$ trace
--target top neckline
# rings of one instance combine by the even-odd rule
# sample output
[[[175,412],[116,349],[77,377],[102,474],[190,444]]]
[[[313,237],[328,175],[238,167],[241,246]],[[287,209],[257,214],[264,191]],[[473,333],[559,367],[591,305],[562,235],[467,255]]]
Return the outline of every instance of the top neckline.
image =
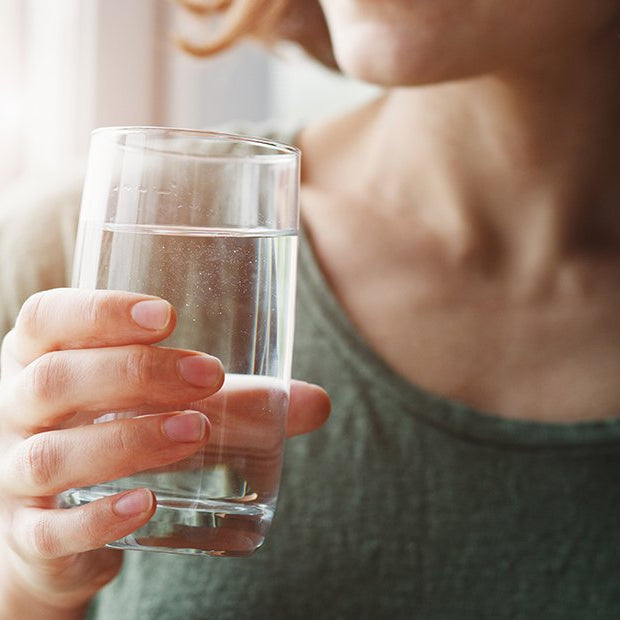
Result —
[[[313,307],[311,311],[320,313],[326,320],[320,322],[329,332],[339,350],[345,352],[348,363],[391,398],[401,402],[404,410],[429,425],[472,442],[508,445],[515,448],[532,449],[601,447],[607,445],[620,443],[620,417],[590,421],[565,423],[538,422],[502,417],[492,412],[478,410],[471,406],[428,391],[415,385],[392,369],[368,344],[352,323],[330,288],[320,267],[302,223],[300,229],[299,270],[303,275],[313,299]]]

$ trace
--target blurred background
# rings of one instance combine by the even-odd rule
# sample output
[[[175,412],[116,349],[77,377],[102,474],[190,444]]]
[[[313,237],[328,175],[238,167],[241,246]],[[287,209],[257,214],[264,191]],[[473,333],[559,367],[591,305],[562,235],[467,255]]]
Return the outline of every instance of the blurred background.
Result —
[[[375,89],[338,76],[304,57],[294,46],[282,46],[274,56],[254,44],[244,44],[213,59],[194,59],[176,48],[174,38],[181,35],[193,39],[207,36],[208,26],[185,12],[171,0],[0,0],[0,188],[20,175],[34,170],[48,173],[84,162],[91,130],[96,127],[114,125],[156,125],[197,128],[214,128],[238,121],[278,121],[303,123],[341,111],[375,94]]]

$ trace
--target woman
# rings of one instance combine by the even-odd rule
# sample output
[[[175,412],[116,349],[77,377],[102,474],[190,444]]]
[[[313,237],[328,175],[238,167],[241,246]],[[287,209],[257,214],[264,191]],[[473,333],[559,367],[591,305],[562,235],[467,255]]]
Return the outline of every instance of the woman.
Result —
[[[338,119],[301,129],[293,138],[304,152],[302,203],[305,241],[300,258],[296,374],[326,387],[333,399],[333,419],[320,431],[289,443],[280,506],[267,547],[251,559],[216,561],[128,553],[122,571],[90,606],[91,617],[224,618],[614,618],[620,614],[619,566],[620,456],[620,344],[618,276],[620,272],[617,166],[620,160],[620,4],[619,0],[518,2],[502,0],[320,0],[280,4],[259,30],[296,38],[308,49],[352,76],[387,87],[381,98]],[[88,354],[102,361],[111,342],[101,342],[88,319],[59,326],[55,317],[80,297],[73,291],[51,293],[27,303],[3,347],[2,426],[5,518],[2,600],[6,617],[80,618],[95,593],[116,574],[120,560],[108,550],[82,553],[148,520],[153,506],[148,492],[130,502],[139,515],[124,521],[106,507],[94,516],[62,517],[41,505],[41,497],[71,486],[66,468],[87,468],[78,450],[53,462],[46,451],[27,453],[24,438],[44,435],[71,377],[71,365],[42,364],[47,381],[33,393],[32,364],[45,350],[99,346]],[[104,304],[103,315],[118,343],[153,343],[159,334],[139,332],[126,321],[136,300],[122,295]],[[324,416],[319,404],[299,430],[313,429]],[[322,400],[315,388],[304,388],[299,397]],[[253,3],[256,13],[276,3]],[[248,24],[238,15],[237,35]]]

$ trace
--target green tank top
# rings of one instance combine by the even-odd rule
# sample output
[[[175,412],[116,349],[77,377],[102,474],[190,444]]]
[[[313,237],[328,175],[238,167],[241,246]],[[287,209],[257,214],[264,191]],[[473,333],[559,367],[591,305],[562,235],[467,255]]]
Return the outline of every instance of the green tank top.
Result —
[[[341,310],[326,284],[307,243],[301,239],[294,375],[324,385],[333,399],[333,414],[319,432],[288,440],[279,504],[274,522],[264,547],[248,559],[224,559],[128,552],[122,574],[99,595],[89,612],[97,620],[142,619],[404,619],[620,619],[620,420],[559,426],[513,421],[493,417],[420,390],[394,373],[367,347]]]

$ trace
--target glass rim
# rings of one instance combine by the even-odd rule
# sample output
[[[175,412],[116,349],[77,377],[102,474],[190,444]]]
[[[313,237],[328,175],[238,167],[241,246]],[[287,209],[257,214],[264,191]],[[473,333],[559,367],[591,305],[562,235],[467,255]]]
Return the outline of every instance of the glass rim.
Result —
[[[264,148],[266,153],[257,153],[222,155],[215,155],[195,153],[185,153],[177,151],[144,146],[137,146],[117,143],[116,146],[125,150],[140,150],[151,151],[166,156],[172,156],[201,159],[207,161],[251,161],[255,163],[272,163],[285,161],[289,159],[296,160],[302,155],[300,149],[293,145],[261,137],[221,131],[146,125],[144,126],[105,126],[96,128],[91,131],[91,137],[103,135],[116,136],[135,134],[148,134],[175,137],[184,137],[213,142],[246,144]]]

